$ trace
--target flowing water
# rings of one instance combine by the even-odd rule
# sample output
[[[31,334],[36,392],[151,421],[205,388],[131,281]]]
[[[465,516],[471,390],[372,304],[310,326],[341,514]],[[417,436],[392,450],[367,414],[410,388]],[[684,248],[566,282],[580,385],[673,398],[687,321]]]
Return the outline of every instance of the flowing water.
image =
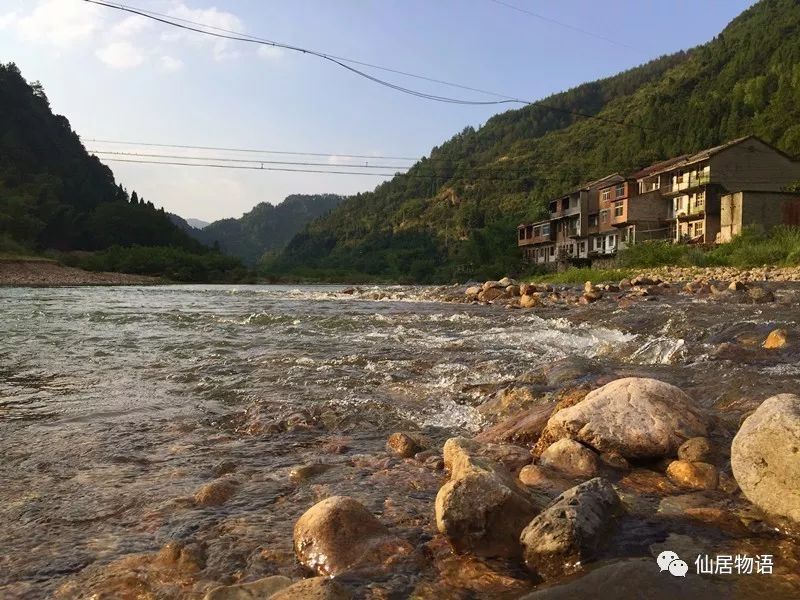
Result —
[[[428,481],[417,492],[404,490],[402,504],[391,498],[400,483],[387,474],[386,436],[401,427],[422,428],[438,440],[480,429],[483,417],[474,409],[488,393],[568,357],[583,357],[599,370],[657,375],[692,391],[704,406],[746,411],[772,392],[798,390],[797,357],[712,359],[709,353],[720,343],[748,334],[759,337],[776,325],[797,326],[797,305],[726,307],[690,302],[670,308],[648,301],[638,311],[532,313],[491,307],[432,302],[418,289],[384,288],[378,301],[369,294],[343,294],[338,287],[225,286],[171,286],[167,287],[0,289],[0,598],[47,598],[77,575],[93,572],[124,556],[156,551],[170,540],[201,540],[205,551],[203,579],[223,582],[275,573],[300,576],[291,554],[291,525],[316,500],[335,492],[354,495],[411,539],[429,536],[434,494],[442,473],[408,467],[408,480]],[[241,485],[233,499],[220,506],[197,506],[190,501],[197,488],[225,472],[233,472]],[[288,476],[294,466],[321,461],[331,468],[308,484]]]

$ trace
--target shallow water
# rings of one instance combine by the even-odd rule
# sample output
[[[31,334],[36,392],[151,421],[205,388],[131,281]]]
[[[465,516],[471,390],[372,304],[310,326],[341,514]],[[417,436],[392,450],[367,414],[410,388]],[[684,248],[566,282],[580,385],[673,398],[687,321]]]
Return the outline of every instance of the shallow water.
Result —
[[[300,576],[291,556],[291,524],[313,502],[331,493],[350,493],[396,525],[408,539],[427,534],[439,474],[405,465],[407,480],[387,475],[383,446],[388,434],[406,425],[423,428],[438,439],[480,429],[483,417],[473,408],[492,391],[568,356],[584,357],[616,373],[645,373],[662,377],[694,393],[700,403],[741,413],[773,392],[799,389],[796,355],[709,358],[714,347],[747,331],[756,336],[776,325],[797,326],[797,305],[729,307],[686,301],[672,309],[651,301],[635,311],[521,312],[490,307],[425,301],[424,289],[383,288],[384,300],[370,300],[370,293],[343,294],[334,286],[170,286],[139,288],[0,289],[0,597],[44,598],[74,577],[132,553],[155,551],[170,540],[202,540],[207,553],[203,578],[221,582],[276,573]],[[185,499],[224,470],[234,470],[241,486],[232,500],[219,507],[196,507]],[[288,472],[295,465],[322,460],[333,467],[306,486],[289,481]],[[403,507],[390,499],[405,484]]]

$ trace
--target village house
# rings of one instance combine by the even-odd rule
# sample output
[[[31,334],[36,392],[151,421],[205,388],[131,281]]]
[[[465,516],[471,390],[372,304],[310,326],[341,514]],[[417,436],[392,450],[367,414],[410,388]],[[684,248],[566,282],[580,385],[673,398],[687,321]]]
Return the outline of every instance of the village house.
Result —
[[[628,175],[616,173],[585,185],[549,202],[549,219],[518,226],[518,244],[528,261],[542,264],[604,257],[637,242],[661,239],[690,243],[726,243],[748,226],[760,227],[766,230],[779,224],[800,225],[800,194],[787,193],[785,188],[800,180],[800,163],[754,136],[748,136],[690,155],[684,155],[660,162]]]

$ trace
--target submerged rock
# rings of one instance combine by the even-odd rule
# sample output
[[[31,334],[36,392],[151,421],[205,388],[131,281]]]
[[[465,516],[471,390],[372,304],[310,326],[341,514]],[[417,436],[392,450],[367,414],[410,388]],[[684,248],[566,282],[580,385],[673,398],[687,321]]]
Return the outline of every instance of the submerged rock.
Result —
[[[292,582],[288,577],[278,575],[268,577],[249,583],[218,587],[212,590],[205,595],[204,600],[259,600],[273,597],[273,595],[290,586]]]
[[[788,334],[785,329],[776,329],[770,332],[763,344],[763,348],[768,349],[783,349],[789,345]]]
[[[417,454],[428,449],[430,442],[423,436],[419,434],[407,432],[396,432],[389,437],[387,443],[387,449],[402,458],[412,458]]]
[[[586,599],[643,600],[674,600],[678,598],[690,598],[694,600],[715,600],[731,597],[732,587],[727,581],[711,581],[699,576],[691,576],[687,578],[674,577],[667,573],[661,573],[654,558],[635,558],[602,565],[583,576],[551,587],[539,589],[519,599],[522,600],[582,600]]]
[[[766,512],[800,521],[800,396],[792,394],[779,394],[764,401],[743,423],[733,441],[731,451],[731,464],[734,476],[745,497]]]
[[[195,492],[194,497],[195,503],[200,506],[217,506],[223,504],[233,496],[238,486],[238,481],[224,477],[203,485]]]
[[[299,562],[320,575],[332,577],[357,567],[380,566],[394,556],[408,553],[411,549],[407,543],[393,536],[362,504],[350,497],[334,496],[317,503],[302,515],[294,526],[294,549]]]
[[[627,458],[654,458],[673,455],[684,441],[693,437],[704,436],[707,430],[705,421],[688,396],[675,386],[654,379],[630,377],[616,380],[588,394],[584,399],[573,406],[558,411],[549,420],[542,437],[548,439],[573,438],[601,452],[616,452]]]
[[[524,529],[520,537],[525,564],[530,571],[546,580],[581,571],[586,563],[593,561],[600,546],[614,525],[616,517],[621,509],[620,498],[609,482],[601,478],[595,478],[565,491]]]
[[[272,596],[262,597],[271,600],[350,600],[352,596],[343,586],[334,580],[327,577],[316,577],[305,579],[285,588]]]
[[[481,444],[462,438],[454,438],[447,441],[444,448],[444,463],[451,471],[451,480],[441,487],[436,497],[435,510],[437,527],[458,553],[470,552],[479,556],[496,557],[514,557],[520,554],[519,534],[537,511],[536,507],[525,490],[520,487],[505,467],[493,460],[479,454]]]
[[[688,440],[679,447],[677,455],[680,460],[694,462],[710,462],[714,455],[713,448],[709,439],[705,437],[696,437]]]
[[[585,446],[571,439],[563,438],[547,448],[540,457],[540,465],[558,470],[565,474],[576,477],[585,476],[591,477],[596,475],[600,468],[600,462],[597,454]]]

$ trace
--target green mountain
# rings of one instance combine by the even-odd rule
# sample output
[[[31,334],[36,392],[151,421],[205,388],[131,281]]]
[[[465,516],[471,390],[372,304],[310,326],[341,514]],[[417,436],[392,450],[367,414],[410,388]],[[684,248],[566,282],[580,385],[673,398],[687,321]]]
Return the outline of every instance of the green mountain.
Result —
[[[135,272],[204,280],[208,270],[216,275],[241,267],[238,261],[212,252],[173,223],[167,213],[117,185],[110,169],[88,153],[65,117],[53,114],[43,88],[38,82],[28,83],[14,64],[0,65],[0,251],[23,252],[52,250],[65,251],[92,251],[97,254],[83,266],[114,270],[129,269]],[[113,247],[114,253],[101,253]],[[82,260],[71,256],[71,262]],[[137,247],[135,252],[123,250]]]
[[[278,276],[301,276],[332,280],[402,280],[425,282],[494,277],[521,270],[514,231],[519,222],[544,216],[547,199],[582,182],[618,171],[632,170],[674,155],[692,152],[748,134],[755,134],[792,155],[800,155],[800,3],[796,0],[763,0],[740,15],[713,40],[692,50],[657,59],[640,67],[551,96],[540,103],[494,116],[477,130],[469,127],[445,142],[403,174],[369,192],[349,197],[328,216],[317,220],[295,237],[279,257],[266,263],[266,273]]]
[[[287,243],[311,221],[328,213],[344,199],[340,196],[329,193],[319,195],[290,195],[279,204],[259,203],[249,212],[237,219],[229,218],[214,222],[201,229],[188,230],[191,235],[208,246],[216,245],[226,253],[241,258],[246,264],[254,265],[266,254],[283,250]]]

